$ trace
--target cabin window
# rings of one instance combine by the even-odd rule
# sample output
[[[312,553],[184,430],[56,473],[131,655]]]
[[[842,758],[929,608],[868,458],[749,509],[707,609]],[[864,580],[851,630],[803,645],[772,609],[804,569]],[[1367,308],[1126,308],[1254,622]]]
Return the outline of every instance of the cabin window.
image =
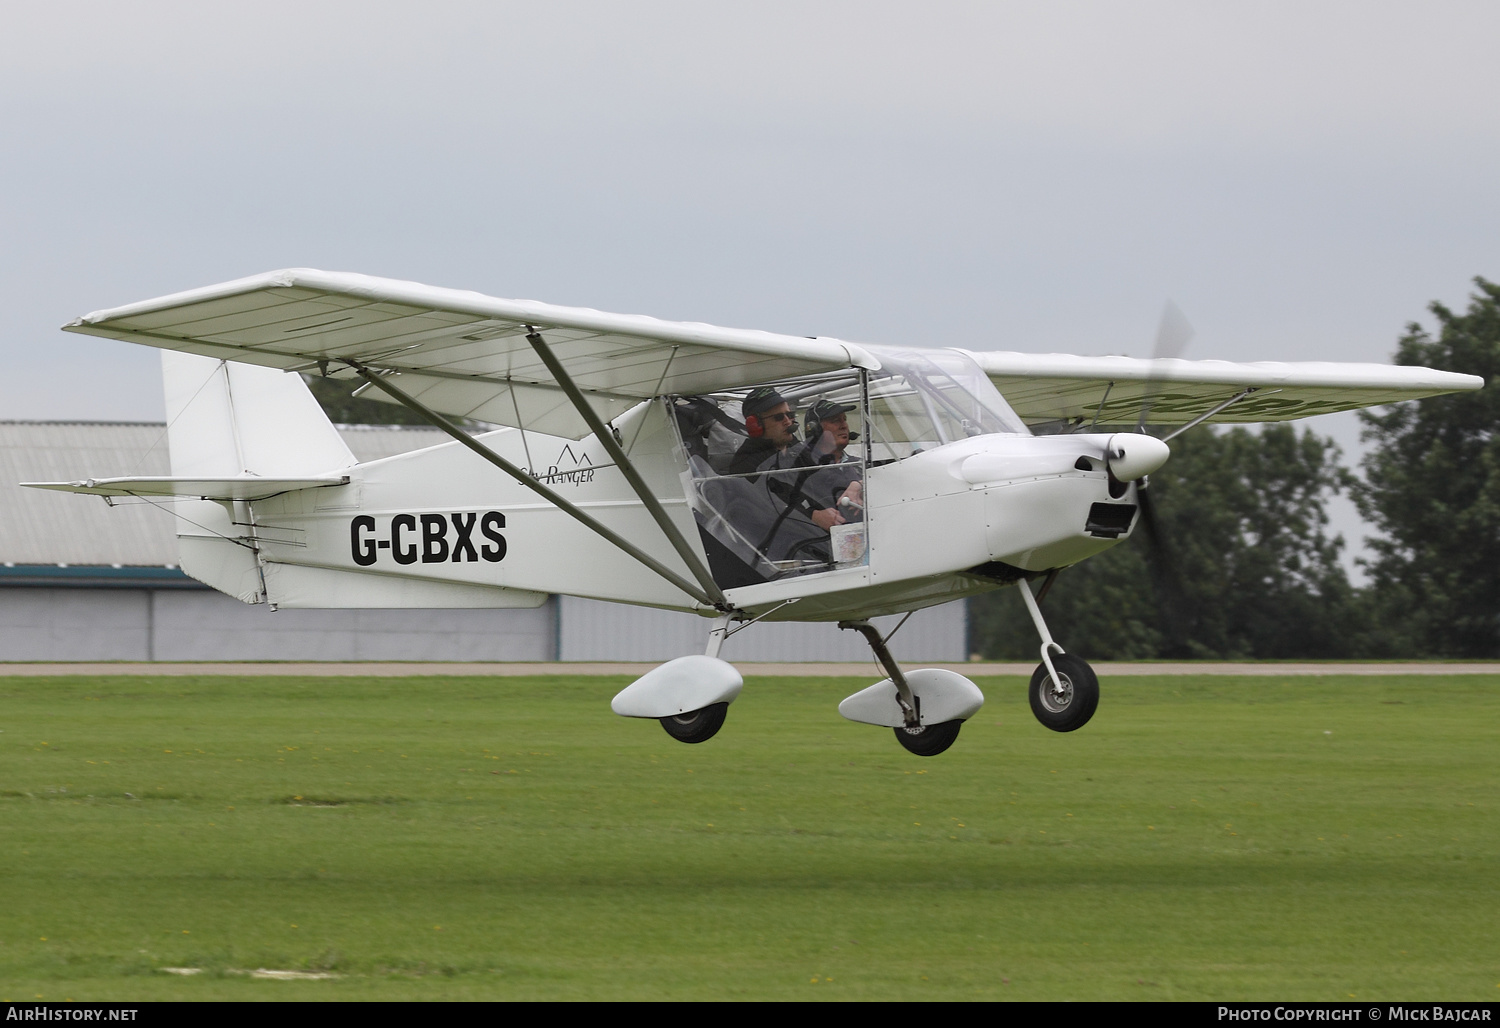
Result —
[[[862,373],[845,372],[699,396],[668,398],[688,468],[685,483],[714,579],[725,589],[867,564],[864,497],[867,439]]]
[[[725,589],[867,565],[866,502],[867,471],[970,436],[997,434],[1031,434],[971,357],[954,350],[915,351],[870,346],[882,365],[880,371],[847,370],[704,395],[667,398],[687,466],[685,485],[715,581]]]

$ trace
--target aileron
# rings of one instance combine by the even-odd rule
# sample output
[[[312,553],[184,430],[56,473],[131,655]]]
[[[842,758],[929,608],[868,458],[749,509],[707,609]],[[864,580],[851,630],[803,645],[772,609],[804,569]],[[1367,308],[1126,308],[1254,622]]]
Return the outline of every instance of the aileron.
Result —
[[[1113,356],[1097,357],[999,352],[971,353],[1019,415],[1030,424],[1067,423],[1134,424],[1147,407],[1146,424],[1183,425],[1247,388],[1256,390],[1213,420],[1244,423],[1287,420],[1481,388],[1482,378],[1425,368],[1370,364],[1192,361],[1176,359],[1148,360]]]
[[[252,501],[304,489],[346,485],[351,480],[347,474],[298,478],[264,478],[257,476],[239,476],[213,479],[176,477],[125,477],[88,479],[69,482],[20,482],[25,487],[117,498],[129,497],[190,498],[227,501],[231,500]]]

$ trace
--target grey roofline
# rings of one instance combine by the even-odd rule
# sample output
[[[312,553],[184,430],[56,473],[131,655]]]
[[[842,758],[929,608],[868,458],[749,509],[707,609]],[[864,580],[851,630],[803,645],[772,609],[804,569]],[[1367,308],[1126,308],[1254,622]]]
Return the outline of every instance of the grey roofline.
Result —
[[[205,590],[209,587],[187,576],[180,568],[157,566],[61,565],[8,565],[0,566],[0,588],[22,587]]]

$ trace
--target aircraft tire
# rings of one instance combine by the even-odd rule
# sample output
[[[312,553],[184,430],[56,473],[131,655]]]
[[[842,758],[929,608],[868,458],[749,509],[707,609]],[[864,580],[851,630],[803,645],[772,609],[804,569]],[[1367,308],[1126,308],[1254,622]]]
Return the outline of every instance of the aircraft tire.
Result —
[[[688,713],[659,719],[666,732],[678,741],[691,744],[704,742],[713,737],[721,728],[726,718],[728,702],[720,702]]]
[[[957,740],[963,720],[953,720],[937,724],[922,726],[916,729],[900,727],[894,729],[895,737],[905,749],[918,756],[935,756],[945,751]]]
[[[1083,659],[1067,654],[1052,657],[1054,666],[1064,685],[1064,696],[1058,696],[1052,688],[1045,663],[1039,664],[1031,678],[1029,690],[1030,705],[1038,721],[1047,728],[1059,732],[1071,732],[1087,724],[1097,708],[1099,693],[1098,679],[1092,668]]]

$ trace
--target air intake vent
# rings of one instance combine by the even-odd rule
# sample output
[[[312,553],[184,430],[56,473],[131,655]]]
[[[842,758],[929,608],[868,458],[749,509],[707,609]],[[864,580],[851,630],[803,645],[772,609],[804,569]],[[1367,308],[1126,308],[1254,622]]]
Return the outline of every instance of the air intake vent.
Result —
[[[1085,528],[1090,535],[1102,538],[1117,538],[1129,530],[1137,510],[1136,504],[1114,504],[1101,502],[1092,504],[1090,509]]]

